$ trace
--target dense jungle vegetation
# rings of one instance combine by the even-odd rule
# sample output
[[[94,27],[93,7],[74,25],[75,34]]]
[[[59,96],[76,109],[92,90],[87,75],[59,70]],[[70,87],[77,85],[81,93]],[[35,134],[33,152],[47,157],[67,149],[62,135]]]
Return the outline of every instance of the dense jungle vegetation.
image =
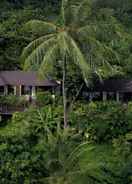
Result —
[[[39,96],[39,99],[42,104],[39,109],[31,106],[28,111],[21,113],[14,113],[12,119],[5,122],[1,122],[0,131],[0,184],[101,184],[132,184],[132,103],[124,104],[113,102],[93,102],[89,103],[82,99],[77,100],[77,95],[83,84],[93,84],[96,79],[103,79],[111,77],[128,78],[132,78],[132,1],[130,0],[73,0],[64,0],[62,5],[62,0],[0,0],[0,70],[36,69],[42,75],[48,73],[56,79],[60,80],[65,79],[61,62],[54,61],[65,61],[64,58],[70,61],[66,66],[66,80],[65,82],[67,102],[68,110],[67,124],[63,126],[64,122],[63,118],[63,98],[57,94],[54,100],[51,98],[51,94],[45,93]],[[63,8],[67,8],[67,12],[63,11]],[[10,99],[10,103],[16,103],[14,101]],[[49,64],[45,65],[48,60]]]

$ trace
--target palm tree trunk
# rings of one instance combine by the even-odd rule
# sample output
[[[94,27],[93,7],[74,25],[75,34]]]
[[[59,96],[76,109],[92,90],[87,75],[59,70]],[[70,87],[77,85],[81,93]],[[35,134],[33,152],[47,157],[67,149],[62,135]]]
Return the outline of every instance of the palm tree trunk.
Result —
[[[63,103],[64,117],[64,128],[68,127],[67,126],[67,101],[66,90],[65,86],[66,78],[66,58],[64,58],[63,65],[63,82],[62,86],[63,96]]]

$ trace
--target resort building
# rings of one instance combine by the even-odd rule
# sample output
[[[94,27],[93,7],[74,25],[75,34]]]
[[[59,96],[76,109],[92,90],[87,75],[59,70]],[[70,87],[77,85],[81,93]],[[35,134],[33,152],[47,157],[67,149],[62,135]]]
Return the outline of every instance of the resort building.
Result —
[[[13,71],[12,71],[0,71],[0,114],[3,115],[12,115],[13,112],[19,111],[23,111],[28,107],[24,105],[25,106],[16,106],[16,104],[11,105],[2,101],[2,97],[11,96],[9,97],[13,98],[13,96],[20,97],[24,97],[25,101],[30,105],[31,103],[34,104],[36,103],[36,94],[40,91],[50,91],[53,96],[55,91],[61,91],[60,88],[60,83],[59,83],[54,80],[40,80],[36,72]],[[82,95],[86,100],[91,101],[99,101],[114,100],[118,102],[124,102],[131,101],[132,99],[132,80],[124,79],[108,79],[110,80],[105,80],[102,82],[97,82],[90,88],[84,87],[86,88],[82,90]]]
[[[41,89],[42,90],[48,90],[53,91],[58,85],[56,81],[50,80],[42,80],[38,79],[37,73],[36,72],[32,72],[16,71],[0,71],[0,95],[8,95],[12,94],[17,96],[28,95],[32,98],[35,98],[37,90]]]
[[[2,101],[2,97],[11,96],[9,97],[13,98],[13,96],[20,97],[24,97],[25,101],[29,103],[34,103],[36,99],[36,95],[38,91],[50,91],[53,95],[56,89],[57,90],[59,86],[59,85],[56,81],[52,80],[40,80],[36,72],[32,72],[16,71],[0,71],[0,114],[11,115],[13,112],[18,111],[22,111],[26,108],[23,106],[16,107],[16,104],[12,104],[12,106],[7,103],[3,103]]]
[[[105,80],[102,82],[98,82],[93,85],[93,87],[89,88],[90,89],[85,88],[82,93],[83,96],[90,101],[103,100],[103,101],[110,100],[116,100],[118,103],[119,101],[124,102],[131,101],[132,99],[132,80],[126,79],[108,79],[110,80]]]

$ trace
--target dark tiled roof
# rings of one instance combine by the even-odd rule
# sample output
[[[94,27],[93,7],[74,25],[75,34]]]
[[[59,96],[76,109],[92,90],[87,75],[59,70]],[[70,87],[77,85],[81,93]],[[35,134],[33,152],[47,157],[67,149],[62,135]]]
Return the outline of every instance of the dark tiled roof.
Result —
[[[56,86],[58,85],[55,81],[51,80],[40,80],[38,77],[36,72],[32,72],[16,71],[0,71],[0,86],[7,85],[17,85],[34,86]]]
[[[108,79],[110,80],[106,80],[101,83],[99,83],[99,82],[95,84],[93,88],[90,90],[95,91],[105,91],[112,92],[116,91],[123,92],[132,92],[132,80],[126,79]]]

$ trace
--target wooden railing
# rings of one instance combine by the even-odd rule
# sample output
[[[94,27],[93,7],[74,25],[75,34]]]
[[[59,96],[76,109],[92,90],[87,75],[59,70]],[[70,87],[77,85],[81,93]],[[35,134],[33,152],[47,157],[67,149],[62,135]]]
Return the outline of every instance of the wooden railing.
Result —
[[[0,105],[0,114],[10,115],[14,113],[15,112],[23,112],[27,107],[23,105],[19,106],[12,106],[7,104],[4,104]]]

